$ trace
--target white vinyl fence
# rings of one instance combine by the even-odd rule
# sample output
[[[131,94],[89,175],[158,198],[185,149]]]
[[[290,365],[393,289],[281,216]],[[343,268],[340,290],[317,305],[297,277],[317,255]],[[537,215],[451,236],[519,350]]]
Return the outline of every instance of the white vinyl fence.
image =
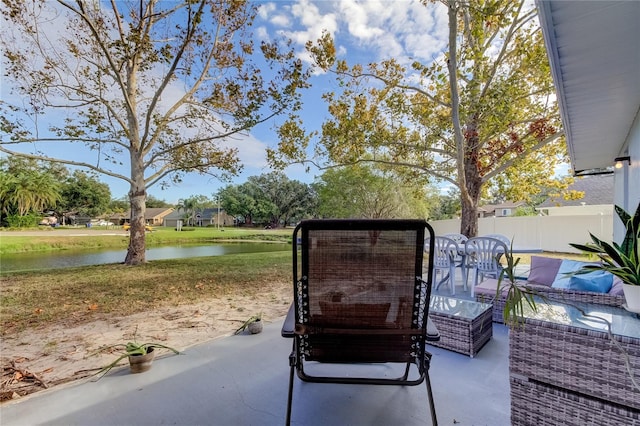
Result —
[[[510,238],[515,246],[543,248],[543,251],[570,253],[578,253],[579,251],[571,247],[568,243],[586,243],[591,241],[589,233],[607,241],[611,241],[613,234],[613,214],[598,214],[594,215],[544,216],[500,217],[479,218],[479,236],[496,233],[502,234]],[[436,235],[460,232],[460,220],[455,218],[450,220],[430,221]]]

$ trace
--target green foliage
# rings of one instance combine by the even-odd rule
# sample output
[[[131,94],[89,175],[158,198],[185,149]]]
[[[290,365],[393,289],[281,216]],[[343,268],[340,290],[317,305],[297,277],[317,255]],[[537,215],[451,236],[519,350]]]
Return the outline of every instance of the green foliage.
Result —
[[[258,313],[260,314],[254,315],[252,316],[243,323],[234,333],[235,335],[239,334],[246,329],[249,325],[250,324],[254,322],[261,321],[262,317],[262,313]]]
[[[59,178],[66,173],[65,169],[47,162],[26,159],[14,156],[0,159],[0,214],[2,218],[1,223],[7,223],[6,215],[13,216],[11,226],[16,226],[16,216],[24,216],[34,214],[38,214],[47,209],[53,209],[61,199],[61,190]],[[30,218],[26,218],[24,224],[32,220]]]
[[[438,196],[436,207],[430,213],[429,220],[441,220],[459,217],[461,209],[460,197],[460,193],[454,189],[452,189],[446,194]]]
[[[417,185],[410,185],[388,172],[377,170],[370,166],[357,164],[329,169],[322,174],[313,185],[318,195],[318,212],[321,217],[328,218],[391,218],[426,217],[425,191]]]
[[[513,252],[513,240],[507,252],[503,255],[505,262],[498,278],[498,283],[496,291],[496,301],[506,289],[507,290],[505,305],[503,312],[503,320],[506,325],[516,327],[524,326],[523,317],[525,306],[529,306],[532,310],[536,310],[535,292],[521,286],[517,285],[516,268],[521,258],[514,259]]]
[[[120,199],[113,199],[111,200],[107,209],[107,212],[116,213],[122,213],[126,212],[129,208],[129,201],[124,197]],[[158,207],[162,207],[164,206],[160,206]],[[147,206],[150,207],[152,206]]]
[[[263,221],[268,217],[273,207],[261,195],[258,188],[252,182],[247,182],[237,185],[229,185],[221,190],[219,194],[222,200],[222,206],[230,215],[243,218],[246,225],[252,225],[254,220]]]
[[[25,215],[9,215],[4,218],[6,221],[6,225],[10,228],[31,228],[37,226],[41,218],[41,216],[34,213],[29,213]]]
[[[280,172],[274,172],[254,177],[247,179],[258,188],[260,196],[264,198],[272,207],[267,222],[276,228],[282,224],[286,226],[313,215],[315,211],[316,203],[315,193],[310,186],[296,180],[291,180],[287,176]]]
[[[559,139],[561,124],[556,103],[549,101],[554,91],[542,35],[537,22],[535,5],[522,0],[504,2],[447,2],[450,34],[449,45],[432,60],[422,63],[416,61],[407,68],[400,58],[388,58],[377,63],[348,65],[346,61],[335,57],[338,51],[328,33],[306,47],[319,68],[335,74],[339,91],[326,92],[323,97],[327,104],[329,116],[322,125],[316,148],[310,157],[306,148],[315,137],[314,131],[306,131],[296,121],[287,121],[281,128],[278,150],[269,153],[274,165],[290,162],[312,162],[324,168],[366,162],[392,167],[409,182],[446,182],[459,190],[463,234],[477,234],[477,209],[479,201],[489,187],[496,187],[516,201],[524,199],[530,194],[535,194],[553,178],[548,172],[566,158],[566,149]],[[425,7],[436,7],[431,2],[424,2]]]
[[[516,209],[513,215],[514,216],[537,216],[538,214],[534,207],[530,206],[523,206],[516,208]]]
[[[640,202],[633,217],[619,206],[615,206],[615,210],[618,216],[625,226],[625,235],[621,244],[614,242],[609,243],[604,241],[589,233],[592,243],[584,244],[580,244],[570,243],[571,246],[588,254],[595,254],[600,260],[600,264],[588,265],[584,266],[578,273],[579,274],[595,271],[606,271],[620,278],[624,283],[632,285],[640,285]]]
[[[152,195],[147,195],[146,200],[146,207],[149,208],[168,208],[172,207],[169,203],[164,200],[157,198]]]
[[[108,185],[99,181],[95,173],[91,174],[77,170],[63,182],[61,190],[61,198],[58,209],[64,213],[71,212],[92,217],[98,216],[106,211],[111,200],[111,192]]]
[[[123,352],[114,361],[100,369],[96,374],[101,377],[105,375],[122,360],[130,356],[143,356],[158,348],[162,348],[170,350],[175,354],[180,354],[179,351],[171,347],[156,342],[144,343],[139,343],[134,340],[126,343],[127,344],[120,344],[105,346],[99,349],[97,352],[117,350],[121,350]]]
[[[290,179],[280,172],[274,172],[257,176],[252,176],[243,184],[227,186],[219,192],[222,206],[229,215],[243,217],[245,224],[250,225],[255,223],[266,224],[276,227],[282,224],[286,225],[314,214],[316,197],[309,185]]]

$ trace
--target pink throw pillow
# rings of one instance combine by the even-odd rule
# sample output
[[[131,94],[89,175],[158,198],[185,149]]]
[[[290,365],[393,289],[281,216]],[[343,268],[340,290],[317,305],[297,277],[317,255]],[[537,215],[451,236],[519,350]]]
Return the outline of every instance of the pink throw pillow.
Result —
[[[624,294],[623,287],[623,283],[622,281],[619,277],[615,276],[613,278],[613,284],[609,292],[610,295],[622,295]]]
[[[563,259],[538,256],[531,256],[531,266],[529,275],[527,281],[548,286],[552,285],[555,279]]]

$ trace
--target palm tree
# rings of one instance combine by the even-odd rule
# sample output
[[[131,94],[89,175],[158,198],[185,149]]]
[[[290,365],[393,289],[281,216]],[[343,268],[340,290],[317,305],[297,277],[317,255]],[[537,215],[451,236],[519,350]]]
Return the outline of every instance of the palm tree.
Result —
[[[187,221],[187,226],[193,226],[195,222],[195,216],[197,211],[201,206],[201,202],[197,197],[193,196],[185,199],[178,200],[177,211],[184,210],[185,214],[184,217]]]
[[[7,169],[0,171],[0,192],[1,208],[2,212],[8,215],[13,214],[24,216],[32,212],[38,213],[47,208],[53,208],[61,198],[60,188],[60,184],[56,178],[45,170],[32,164],[24,164],[24,167],[17,167],[17,164],[8,164],[8,162],[3,164]]]

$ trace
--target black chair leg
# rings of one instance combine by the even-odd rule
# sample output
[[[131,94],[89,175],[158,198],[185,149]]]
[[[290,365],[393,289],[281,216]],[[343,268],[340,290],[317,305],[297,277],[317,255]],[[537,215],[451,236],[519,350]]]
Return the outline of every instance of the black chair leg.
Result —
[[[286,417],[286,426],[290,425],[291,418],[292,402],[293,391],[294,373],[296,361],[295,355],[296,351],[295,342],[294,338],[293,348],[292,352],[289,357],[290,369],[289,383],[288,396],[287,410]]]
[[[425,382],[427,390],[429,404],[432,421],[432,425],[435,426],[438,424],[437,419],[434,400],[430,381],[429,370],[431,358],[431,354],[428,352],[426,352],[424,361],[425,377]]]
[[[431,386],[429,375],[428,372],[425,377],[425,381],[427,389],[429,403],[431,416],[432,420],[432,425],[435,426],[438,424],[437,419],[434,401]]]
[[[288,396],[288,400],[286,418],[286,426],[290,425],[291,418],[292,402],[293,387],[294,373],[294,367],[292,366],[290,370],[289,387]]]

